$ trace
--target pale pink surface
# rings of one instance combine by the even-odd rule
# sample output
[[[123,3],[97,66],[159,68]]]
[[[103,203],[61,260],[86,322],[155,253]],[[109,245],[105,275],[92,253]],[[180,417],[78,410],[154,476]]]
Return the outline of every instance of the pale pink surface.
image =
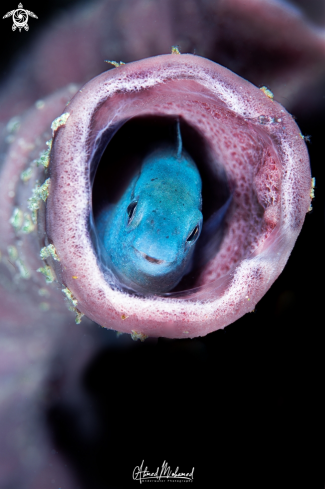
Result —
[[[60,350],[62,358],[71,356],[70,350],[86,332],[74,324],[73,316],[62,299],[62,292],[56,287],[49,287],[41,274],[35,271],[44,264],[38,254],[44,242],[44,223],[39,219],[39,227],[29,234],[16,233],[9,221],[16,206],[26,213],[30,213],[27,204],[36,180],[44,178],[42,167],[34,166],[31,179],[24,183],[19,176],[46,147],[45,141],[51,138],[50,123],[65,106],[77,88],[71,85],[47,97],[43,104],[35,105],[17,120],[19,129],[6,131],[6,141],[8,148],[1,171],[0,188],[0,250],[1,254],[0,269],[0,413],[0,487],[7,487],[8,481],[16,487],[30,487],[34,489],[53,487],[52,479],[68,487],[75,487],[75,482],[58,455],[53,455],[52,444],[41,421],[48,388],[46,379],[52,374],[52,360]],[[30,273],[29,280],[22,278],[16,265],[8,256],[8,246],[15,246],[19,256]],[[90,337],[89,345],[80,349],[79,362],[86,362],[95,349]],[[70,343],[65,341],[66,351],[60,343],[68,327]]]
[[[0,98],[1,109],[0,120],[5,121],[12,115],[19,114],[28,108],[34,101],[71,82],[84,83],[106,69],[104,59],[127,62],[169,52],[172,45],[179,44],[181,52],[196,53],[219,63],[256,84],[265,84],[271,87],[277,99],[290,110],[297,105],[305,105],[309,109],[315,101],[325,77],[324,58],[325,53],[324,30],[307,20],[303,13],[289,3],[273,0],[233,0],[211,1],[191,0],[156,0],[152,3],[145,0],[104,0],[66,11],[60,19],[42,34],[33,47],[33,55],[22,57],[9,78],[2,83]]]
[[[310,203],[311,176],[307,151],[297,126],[290,115],[278,104],[267,97],[262,91],[221,66],[199,57],[190,55],[165,55],[126,65],[103,74],[89,82],[75,97],[65,112],[70,114],[66,124],[60,128],[55,136],[51,159],[51,189],[47,204],[47,231],[56,248],[61,261],[63,282],[78,300],[78,308],[86,315],[103,326],[126,332],[137,331],[150,336],[164,336],[174,338],[201,336],[225,326],[253,309],[282,270],[298,235]],[[91,187],[89,179],[89,156],[92,152],[95,137],[103,128],[135,114],[179,114],[200,130],[211,143],[215,157],[221,160],[234,191],[234,200],[228,221],[227,235],[218,254],[202,274],[197,292],[187,298],[171,298],[161,297],[141,298],[111,289],[98,265],[98,261],[88,232],[91,207]]]
[[[16,324],[20,324],[24,318],[28,317],[30,321],[40,322],[43,315],[38,306],[44,302],[51,308],[62,314],[66,315],[66,309],[62,301],[61,293],[54,289],[45,298],[39,294],[39,290],[45,286],[44,277],[39,273],[34,272],[44,264],[39,255],[40,248],[45,245],[44,224],[40,218],[34,232],[17,234],[10,222],[14,209],[18,208],[24,213],[31,214],[28,208],[28,200],[37,181],[41,183],[44,178],[42,166],[33,165],[31,178],[24,183],[21,179],[21,174],[30,164],[34,160],[38,158],[40,153],[47,148],[45,142],[51,138],[50,123],[57,116],[58,111],[62,111],[77,89],[76,85],[70,85],[46,98],[40,107],[34,106],[18,119],[19,127],[17,131],[9,134],[7,138],[9,145],[3,164],[0,182],[0,253],[4,258],[0,263],[2,295],[9,297],[1,301],[0,308],[4,324],[6,315]],[[31,276],[30,280],[19,279],[19,271],[13,262],[7,258],[8,252],[8,246],[16,246],[19,256]],[[20,310],[15,312],[17,316],[16,320],[11,312],[18,300],[20,305]],[[22,294],[19,300],[13,296],[13,291]]]

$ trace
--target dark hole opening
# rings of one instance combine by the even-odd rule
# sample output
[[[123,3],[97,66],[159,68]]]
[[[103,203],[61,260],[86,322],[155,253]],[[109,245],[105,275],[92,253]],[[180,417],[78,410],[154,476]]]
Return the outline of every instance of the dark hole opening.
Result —
[[[92,161],[93,169],[97,166],[97,170],[94,176],[92,197],[94,222],[101,210],[109,204],[116,204],[122,196],[135,174],[140,170],[144,158],[152,151],[166,144],[177,147],[177,131],[176,127],[177,117],[163,116],[140,116],[124,122],[111,138],[112,129],[103,134],[97,146],[97,152]],[[202,210],[204,222],[228,200],[230,192],[226,173],[221,163],[213,160],[208,140],[186,121],[180,118],[180,125],[183,147],[190,155],[197,165],[202,181]],[[194,267],[193,271],[185,275],[176,288],[169,292],[186,290],[194,287],[200,270]]]

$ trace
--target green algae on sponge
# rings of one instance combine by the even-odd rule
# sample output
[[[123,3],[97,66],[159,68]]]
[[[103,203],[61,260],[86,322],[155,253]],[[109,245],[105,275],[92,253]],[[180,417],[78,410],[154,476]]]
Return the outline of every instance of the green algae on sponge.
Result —
[[[21,227],[23,224],[23,212],[18,208],[14,208],[13,213],[9,221],[15,230],[16,231],[18,231]]]
[[[48,178],[41,186],[37,185],[33,188],[32,195],[33,196],[28,199],[28,207],[32,212],[32,219],[35,224],[36,222],[36,213],[40,206],[40,202],[41,200],[46,201],[49,194],[49,192],[50,178]]]
[[[50,157],[50,153],[52,145],[52,139],[50,139],[50,140],[46,142],[46,144],[48,147],[48,149],[41,152],[39,157],[36,161],[37,166],[43,165],[45,169],[46,168],[49,166]]]
[[[40,256],[42,260],[44,260],[48,258],[50,255],[56,261],[60,261],[55,248],[53,244],[51,244],[47,246],[42,248],[40,251]]]
[[[38,269],[37,268],[37,272],[42,273],[44,276],[47,284],[48,283],[52,283],[55,279],[54,273],[50,266],[45,266]]]

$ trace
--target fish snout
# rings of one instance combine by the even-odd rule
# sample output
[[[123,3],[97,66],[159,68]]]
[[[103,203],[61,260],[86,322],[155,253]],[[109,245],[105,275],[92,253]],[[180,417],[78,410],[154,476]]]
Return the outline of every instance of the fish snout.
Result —
[[[169,266],[176,262],[178,258],[179,252],[177,244],[170,239],[152,239],[152,236],[144,234],[143,236],[137,238],[133,243],[133,247],[137,255],[148,262],[152,264]]]

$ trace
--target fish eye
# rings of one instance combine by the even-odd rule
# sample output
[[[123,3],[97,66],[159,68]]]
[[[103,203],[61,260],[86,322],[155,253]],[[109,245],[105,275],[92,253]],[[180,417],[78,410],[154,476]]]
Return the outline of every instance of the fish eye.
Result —
[[[186,241],[189,242],[191,242],[197,239],[199,231],[199,227],[197,224],[196,226],[192,231],[188,237]]]
[[[130,224],[133,219],[135,212],[135,211],[137,205],[137,201],[132,201],[127,208],[127,213],[129,217],[128,221],[128,225]]]

